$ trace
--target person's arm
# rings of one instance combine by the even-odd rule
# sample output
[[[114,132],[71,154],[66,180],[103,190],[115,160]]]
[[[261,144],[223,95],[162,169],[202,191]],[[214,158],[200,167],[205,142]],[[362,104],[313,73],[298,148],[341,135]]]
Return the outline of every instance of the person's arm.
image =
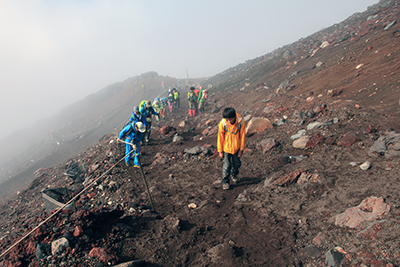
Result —
[[[240,137],[240,150],[238,154],[239,158],[242,155],[245,148],[246,141],[246,137],[245,135],[246,131],[245,129],[246,127],[244,119],[242,119],[242,124],[239,135]]]
[[[201,102],[200,101],[202,97],[202,90],[200,90],[198,97],[197,102]]]
[[[218,131],[217,146],[217,150],[219,154],[220,157],[223,158],[223,148],[225,140],[225,132],[223,128],[222,121],[221,121],[218,126]]]
[[[120,139],[128,132],[130,127],[131,127],[129,123],[128,125],[123,128],[119,134],[118,138]]]

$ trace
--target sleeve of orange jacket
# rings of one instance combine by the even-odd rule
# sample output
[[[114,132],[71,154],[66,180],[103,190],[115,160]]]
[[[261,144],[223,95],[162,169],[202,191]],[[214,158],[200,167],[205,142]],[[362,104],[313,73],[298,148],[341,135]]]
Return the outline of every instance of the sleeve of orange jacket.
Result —
[[[245,129],[246,127],[244,119],[241,120],[243,120],[242,122],[242,126],[240,130],[240,150],[244,150],[245,148],[246,140],[245,140],[246,138],[245,133],[246,133]]]
[[[220,152],[218,153],[223,152],[223,150],[225,139],[225,133],[222,122],[221,120],[218,127],[218,131],[217,146],[217,151]]]

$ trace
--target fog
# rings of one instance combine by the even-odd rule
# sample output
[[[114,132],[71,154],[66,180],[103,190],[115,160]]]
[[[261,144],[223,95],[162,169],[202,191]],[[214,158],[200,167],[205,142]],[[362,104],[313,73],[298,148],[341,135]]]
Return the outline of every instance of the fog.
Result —
[[[275,1],[267,0],[192,1],[188,0],[165,1],[143,0],[96,1],[86,0],[37,0],[33,1],[11,0],[0,0],[0,86],[1,90],[0,107],[0,139],[19,129],[32,126],[37,120],[54,115],[64,107],[100,90],[110,84],[150,71],[156,71],[161,75],[181,78],[186,77],[186,67],[191,77],[206,77],[214,75],[238,64],[270,52],[279,47],[288,44],[341,21],[355,13],[364,11],[378,0],[341,0],[331,1],[309,0],[304,1],[292,0]]]

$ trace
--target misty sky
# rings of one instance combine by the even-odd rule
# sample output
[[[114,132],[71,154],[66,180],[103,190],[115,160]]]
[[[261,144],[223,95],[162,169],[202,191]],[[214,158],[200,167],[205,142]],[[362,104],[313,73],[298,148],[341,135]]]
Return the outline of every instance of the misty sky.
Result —
[[[150,71],[155,71],[159,74],[182,78],[186,76],[186,66],[191,77],[206,77],[214,75],[238,64],[265,54],[317,31],[342,21],[356,12],[362,12],[378,0],[282,0],[278,1],[266,0],[203,0],[199,1],[181,0],[0,0],[0,86],[1,90],[0,105],[0,139],[18,129],[28,127],[38,120],[55,114],[63,108],[113,83]]]

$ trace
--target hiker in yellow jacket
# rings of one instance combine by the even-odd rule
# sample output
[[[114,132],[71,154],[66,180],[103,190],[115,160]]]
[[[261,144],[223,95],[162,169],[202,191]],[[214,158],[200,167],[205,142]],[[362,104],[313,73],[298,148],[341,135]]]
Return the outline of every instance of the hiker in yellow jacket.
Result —
[[[225,190],[229,189],[230,176],[232,179],[232,183],[236,183],[238,179],[237,177],[241,163],[240,157],[242,156],[245,145],[245,123],[241,116],[236,113],[235,109],[230,107],[231,108],[225,108],[223,112],[223,118],[219,124],[218,129],[217,150],[220,156],[223,160],[222,183],[222,188]]]

